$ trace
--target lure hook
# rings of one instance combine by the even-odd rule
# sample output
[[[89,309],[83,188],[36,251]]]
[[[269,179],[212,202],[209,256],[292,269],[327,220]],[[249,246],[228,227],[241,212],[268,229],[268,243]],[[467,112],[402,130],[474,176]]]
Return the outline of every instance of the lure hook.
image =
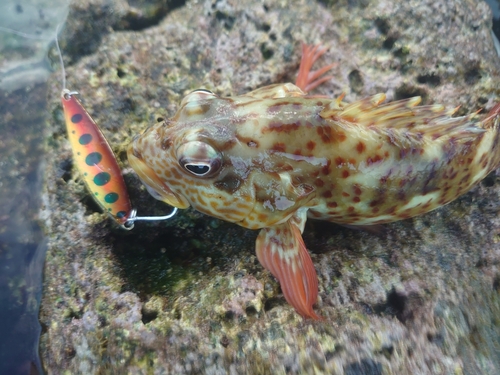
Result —
[[[177,211],[177,207],[168,215],[156,217],[152,216],[140,217],[136,216],[136,209],[132,208],[125,182],[115,156],[108,142],[96,123],[75,96],[79,93],[63,88],[61,96],[68,136],[73,154],[73,160],[79,171],[85,184],[97,203],[124,229],[131,230],[134,226],[134,222],[140,220],[165,220],[174,216]]]
[[[177,214],[178,208],[174,207],[171,213],[167,215],[161,216],[136,216],[137,212],[136,208],[132,210],[129,217],[125,223],[122,226],[124,229],[129,230],[133,229],[135,221],[156,221],[167,220],[171,218]]]
[[[64,112],[67,131],[73,154],[73,159],[84,181],[87,188],[95,200],[105,212],[111,215],[116,222],[125,229],[129,230],[134,227],[134,222],[140,220],[145,221],[168,220],[178,212],[176,207],[170,214],[163,216],[150,216],[140,217],[136,215],[137,210],[132,208],[124,180],[114,154],[110,146],[99,127],[76,97],[78,91],[71,91],[66,88],[66,73],[62,54],[58,39],[58,35],[65,23],[58,24],[55,33],[55,44],[61,68],[62,84],[61,100]],[[48,40],[47,38],[28,34],[1,26],[0,31],[9,32],[29,39]]]

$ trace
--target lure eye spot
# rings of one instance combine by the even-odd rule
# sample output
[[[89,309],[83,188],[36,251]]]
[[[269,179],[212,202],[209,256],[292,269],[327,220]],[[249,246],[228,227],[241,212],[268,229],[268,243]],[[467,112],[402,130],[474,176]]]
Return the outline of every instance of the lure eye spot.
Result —
[[[104,198],[105,202],[110,204],[114,203],[118,200],[119,196],[117,193],[111,192],[113,193],[108,193]]]
[[[93,180],[96,185],[98,186],[102,186],[107,184],[111,179],[111,177],[109,173],[105,172],[101,172],[96,175]]]
[[[92,135],[90,134],[82,134],[79,139],[79,143],[82,145],[86,145],[90,143],[92,140]]]
[[[85,161],[88,166],[92,166],[96,165],[100,163],[102,159],[102,154],[98,152],[93,152],[89,154],[86,156]]]
[[[81,114],[76,114],[71,117],[71,122],[75,124],[79,123],[79,121],[80,123],[83,117]]]
[[[117,217],[121,219],[122,217],[123,219],[126,215],[126,212],[124,211],[119,211],[116,215]]]

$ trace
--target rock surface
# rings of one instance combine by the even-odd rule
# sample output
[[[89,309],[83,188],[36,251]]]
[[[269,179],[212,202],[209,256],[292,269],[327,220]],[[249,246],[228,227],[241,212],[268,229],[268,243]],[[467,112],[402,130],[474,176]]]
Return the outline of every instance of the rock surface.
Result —
[[[49,238],[41,316],[44,327],[41,344],[42,358],[47,374],[313,374],[491,374],[500,372],[500,218],[500,178],[494,172],[471,192],[447,206],[423,216],[386,226],[386,232],[377,235],[310,220],[303,235],[318,273],[320,288],[317,310],[326,320],[317,322],[303,320],[285,301],[274,278],[259,265],[253,252],[256,233],[187,209],[168,222],[149,224],[138,223],[132,232],[122,231],[96,209],[72,164],[58,97],[61,86],[55,81],[51,93],[53,119],[49,144],[53,156],[48,165],[42,220]],[[222,95],[237,94],[276,82],[293,81],[299,63],[300,40],[329,46],[322,63],[336,62],[334,78],[316,91],[333,97],[345,92],[347,102],[382,91],[392,100],[421,94],[425,103],[441,103],[451,107],[460,106],[460,114],[491,107],[500,98],[500,64],[490,36],[491,16],[486,3],[466,0],[416,1],[281,1],[249,2],[222,1],[191,1],[171,12],[159,24],[140,31],[110,31],[101,37],[95,53],[75,59],[76,64],[68,68],[68,88],[79,91],[82,102],[102,128],[122,163],[133,201],[140,214],[166,213],[169,209],[149,196],[126,163],[125,150],[132,137],[160,118],[173,115],[183,95],[201,86]],[[106,2],[92,1],[71,14],[80,18],[108,10]],[[102,17],[93,28],[102,28],[107,18]],[[70,34],[84,36],[76,27]]]

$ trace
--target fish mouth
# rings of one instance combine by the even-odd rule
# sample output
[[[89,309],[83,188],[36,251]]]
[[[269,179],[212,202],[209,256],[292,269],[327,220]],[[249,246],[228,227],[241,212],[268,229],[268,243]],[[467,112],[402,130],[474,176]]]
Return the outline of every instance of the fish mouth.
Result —
[[[190,206],[189,202],[183,197],[173,192],[158,176],[155,171],[144,162],[139,152],[136,151],[132,143],[127,150],[127,155],[129,163],[149,192],[153,197],[174,207],[181,209],[185,209]]]

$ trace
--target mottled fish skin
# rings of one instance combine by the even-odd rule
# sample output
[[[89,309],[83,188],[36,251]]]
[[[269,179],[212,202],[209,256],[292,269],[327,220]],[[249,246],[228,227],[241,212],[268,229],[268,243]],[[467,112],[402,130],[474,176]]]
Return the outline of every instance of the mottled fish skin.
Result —
[[[303,96],[269,97],[263,93],[281,93],[283,86],[272,86],[249,94],[231,98],[222,98],[205,91],[195,91],[185,98],[177,114],[170,120],[154,125],[134,140],[129,151],[131,164],[145,183],[154,188],[164,201],[180,208],[191,206],[204,213],[253,229],[267,227],[286,221],[300,206],[309,208],[309,216],[342,224],[365,225],[388,223],[422,214],[448,203],[469,190],[500,164],[498,117],[495,110],[480,121],[476,114],[453,118],[441,105],[417,106],[419,97],[381,105],[384,95],[378,95],[349,104],[335,100]],[[181,146],[193,141],[209,145],[220,159],[220,169],[201,178],[188,171],[179,163]],[[296,94],[301,90],[288,83],[286,91]],[[147,179],[159,180],[159,187]],[[200,149],[201,158],[206,157]]]
[[[263,265],[280,281],[285,298],[302,316],[319,319],[312,307],[317,298],[318,290],[316,273],[301,236],[307,216],[342,224],[366,226],[391,222],[419,215],[445,205],[472,188],[500,163],[499,136],[498,128],[500,105],[495,106],[487,115],[472,114],[464,117],[450,117],[453,113],[438,105],[419,106],[419,97],[383,104],[386,95],[380,94],[348,104],[340,100],[307,95],[299,88],[291,83],[265,87],[241,96],[222,98],[206,90],[197,90],[185,97],[174,117],[164,122],[155,124],[134,140],[128,151],[130,164],[155,197],[178,208],[193,207],[200,212],[253,229],[262,228],[256,243],[257,256]],[[314,59],[324,51],[313,49]]]

